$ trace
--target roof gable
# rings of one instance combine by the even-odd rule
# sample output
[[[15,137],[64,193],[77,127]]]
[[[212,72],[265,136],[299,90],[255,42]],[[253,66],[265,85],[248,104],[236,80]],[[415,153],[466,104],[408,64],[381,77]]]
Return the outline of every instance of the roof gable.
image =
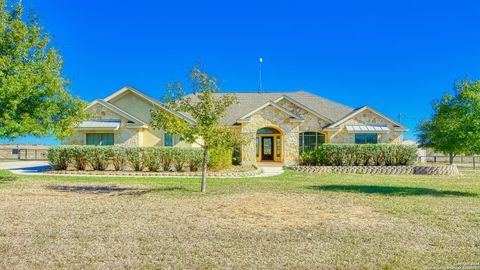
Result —
[[[127,93],[131,93],[151,104],[152,106],[160,108],[165,110],[181,118],[190,123],[194,123],[195,121],[187,116],[183,114],[169,109],[165,107],[165,106],[162,102],[155,98],[148,95],[133,87],[129,86],[125,86],[111,95],[103,99],[105,101],[110,103],[112,102],[117,98],[118,98]]]
[[[273,101],[277,104],[283,100],[285,100],[306,111],[312,114],[317,117],[322,119],[330,123],[333,123],[334,121],[323,115],[310,108],[309,107],[304,105],[290,97],[286,95],[283,95],[280,97]]]
[[[335,128],[349,120],[361,113],[365,111],[368,111],[382,118],[401,129],[406,130],[408,130],[408,128],[386,116],[382,114],[376,110],[372,108],[367,106],[363,106],[363,107],[358,108],[353,111],[352,112],[336,122],[327,127],[330,128]]]
[[[271,106],[281,111],[282,111],[294,119],[299,121],[304,119],[299,116],[295,114],[287,109],[273,102],[269,101],[261,106],[239,118],[239,120],[244,120],[258,112],[265,108],[269,106]]]
[[[104,101],[100,99],[96,99],[87,106],[86,109],[88,109],[96,105],[99,105],[105,107],[116,114],[124,118],[137,124],[144,125],[148,125],[147,123],[141,120],[127,112],[110,103]]]

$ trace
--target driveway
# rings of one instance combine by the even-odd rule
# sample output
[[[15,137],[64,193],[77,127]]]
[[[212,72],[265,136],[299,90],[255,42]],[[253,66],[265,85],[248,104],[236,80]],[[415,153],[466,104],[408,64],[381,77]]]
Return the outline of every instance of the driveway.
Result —
[[[8,161],[6,162],[0,161],[0,170],[9,170],[15,173],[32,173],[41,171],[50,168],[48,161],[13,161],[15,162]]]

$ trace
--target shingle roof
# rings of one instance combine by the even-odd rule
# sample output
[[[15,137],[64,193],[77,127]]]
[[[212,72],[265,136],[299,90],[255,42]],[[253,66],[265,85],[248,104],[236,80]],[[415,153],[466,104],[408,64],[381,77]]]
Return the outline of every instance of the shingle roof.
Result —
[[[219,96],[229,94],[235,95],[238,99],[238,103],[231,106],[227,112],[226,116],[222,120],[223,124],[233,125],[238,119],[261,106],[270,101],[274,101],[285,95],[317,113],[326,117],[333,121],[337,121],[354,110],[353,108],[343,105],[304,91],[297,91],[295,92],[267,92],[263,93],[241,92],[221,93],[217,93],[214,95]]]

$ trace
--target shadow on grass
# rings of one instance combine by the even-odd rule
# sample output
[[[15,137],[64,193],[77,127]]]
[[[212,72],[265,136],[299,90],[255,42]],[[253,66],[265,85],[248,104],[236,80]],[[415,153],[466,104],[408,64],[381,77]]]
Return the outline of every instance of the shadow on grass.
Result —
[[[189,190],[183,187],[161,187],[161,188],[141,189],[134,190],[127,192],[122,193],[119,195],[129,195],[138,196],[143,195],[148,193],[165,192],[185,191],[187,191]]]
[[[182,187],[166,187],[147,189],[136,188],[122,187],[102,185],[102,186],[79,185],[75,186],[69,185],[51,185],[46,187],[51,190],[63,192],[74,192],[78,193],[99,194],[117,193],[120,195],[142,195],[153,192],[160,192],[179,191],[183,191],[188,190]]]
[[[375,194],[397,196],[454,196],[475,197],[479,195],[475,193],[457,191],[439,190],[426,188],[406,187],[385,186],[363,185],[323,185],[321,186],[310,186],[307,188],[314,190],[324,191],[345,192],[358,193]]]
[[[16,176],[11,175],[7,175],[5,176],[0,176],[0,183],[3,183],[12,182],[18,179],[18,177]]]

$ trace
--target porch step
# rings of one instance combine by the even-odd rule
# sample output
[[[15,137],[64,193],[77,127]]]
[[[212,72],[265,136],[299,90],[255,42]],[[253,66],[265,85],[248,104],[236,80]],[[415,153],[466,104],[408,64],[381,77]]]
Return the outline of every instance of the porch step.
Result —
[[[257,164],[257,166],[259,166],[262,171],[261,177],[271,176],[275,176],[284,173],[283,167],[280,163],[280,165],[276,164],[272,166],[273,165],[261,164]]]

